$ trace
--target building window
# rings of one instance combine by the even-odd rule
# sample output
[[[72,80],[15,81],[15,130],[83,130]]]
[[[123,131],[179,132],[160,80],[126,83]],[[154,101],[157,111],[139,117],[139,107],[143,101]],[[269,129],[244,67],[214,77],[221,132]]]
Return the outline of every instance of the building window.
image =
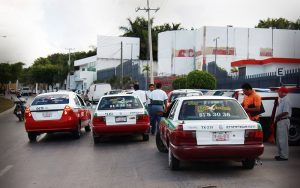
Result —
[[[85,71],[85,68],[82,68],[82,71]]]

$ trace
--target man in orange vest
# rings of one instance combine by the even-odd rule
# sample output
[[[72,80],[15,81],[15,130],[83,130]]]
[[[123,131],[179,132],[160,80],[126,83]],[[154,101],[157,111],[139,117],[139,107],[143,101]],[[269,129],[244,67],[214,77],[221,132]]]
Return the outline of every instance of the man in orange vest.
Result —
[[[259,111],[260,113],[261,105],[261,97],[254,91],[252,87],[249,83],[246,83],[242,85],[243,92],[245,96],[243,101],[242,104],[243,107],[247,113],[249,117],[252,121],[259,121],[259,115],[255,115],[253,114],[258,114]]]

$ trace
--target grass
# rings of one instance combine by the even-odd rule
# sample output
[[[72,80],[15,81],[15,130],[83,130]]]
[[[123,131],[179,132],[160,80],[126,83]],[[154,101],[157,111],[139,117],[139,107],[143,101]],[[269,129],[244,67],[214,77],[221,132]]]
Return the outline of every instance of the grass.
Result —
[[[10,100],[3,97],[0,97],[0,113],[5,111],[11,108],[12,106],[13,108],[14,103]]]

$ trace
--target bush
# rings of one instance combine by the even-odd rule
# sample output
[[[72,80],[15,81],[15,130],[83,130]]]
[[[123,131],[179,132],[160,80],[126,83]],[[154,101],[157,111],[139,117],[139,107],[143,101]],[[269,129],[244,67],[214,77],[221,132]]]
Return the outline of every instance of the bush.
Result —
[[[195,71],[190,72],[187,77],[187,88],[194,89],[215,89],[216,87],[216,80],[214,76],[205,71],[193,70]]]
[[[172,87],[174,90],[177,89],[185,89],[187,86],[187,80],[186,76],[182,77],[179,77],[175,79],[172,83]]]

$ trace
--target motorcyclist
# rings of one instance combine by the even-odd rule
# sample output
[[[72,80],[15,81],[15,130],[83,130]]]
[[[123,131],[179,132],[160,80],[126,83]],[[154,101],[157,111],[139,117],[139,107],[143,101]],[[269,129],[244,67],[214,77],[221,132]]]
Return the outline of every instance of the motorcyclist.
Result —
[[[14,110],[14,114],[18,117],[19,121],[23,121],[24,119],[25,107],[24,103],[20,98],[20,96],[17,96],[17,100],[14,102],[16,105]]]

